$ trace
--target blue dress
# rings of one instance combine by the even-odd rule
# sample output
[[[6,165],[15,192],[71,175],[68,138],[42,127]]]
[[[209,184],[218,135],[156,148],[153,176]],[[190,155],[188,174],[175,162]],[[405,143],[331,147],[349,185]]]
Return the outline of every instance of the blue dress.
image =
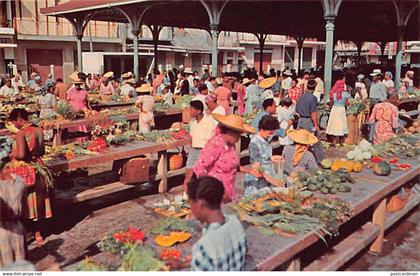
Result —
[[[253,113],[255,107],[258,109],[261,104],[261,92],[259,88],[259,87],[254,84],[250,84],[246,89],[246,94],[244,99],[245,101],[245,114],[248,114]]]
[[[249,155],[251,164],[258,163],[264,170],[264,174],[274,177],[276,174],[271,158],[272,156],[272,148],[269,142],[257,134],[252,136],[249,146]],[[246,174],[244,180],[244,186],[245,190],[244,192],[244,196],[248,196],[263,188],[272,185],[263,178],[258,178],[251,174]]]

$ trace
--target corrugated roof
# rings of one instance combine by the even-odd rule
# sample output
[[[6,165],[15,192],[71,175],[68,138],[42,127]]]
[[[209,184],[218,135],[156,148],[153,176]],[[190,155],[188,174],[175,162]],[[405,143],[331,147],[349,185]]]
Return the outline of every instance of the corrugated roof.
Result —
[[[104,8],[108,8],[112,7],[125,5],[140,2],[148,2],[145,0],[87,0],[89,1],[83,0],[70,0],[70,1],[54,6],[43,8],[39,11],[44,14],[47,15],[52,15],[65,14],[84,11],[93,10]]]

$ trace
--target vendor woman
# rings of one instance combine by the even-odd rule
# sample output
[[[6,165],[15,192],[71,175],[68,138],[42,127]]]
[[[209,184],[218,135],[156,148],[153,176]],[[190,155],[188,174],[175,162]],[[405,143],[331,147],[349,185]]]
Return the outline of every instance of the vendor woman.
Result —
[[[286,145],[284,149],[282,154],[284,165],[284,169],[285,173],[289,174],[296,170],[308,170],[317,169],[318,167],[317,163],[313,154],[309,151],[309,147],[317,143],[318,142],[318,138],[307,130],[303,129],[295,130],[296,129],[291,129],[287,131],[287,136],[295,143],[292,145]]]
[[[245,191],[244,192],[244,196],[248,196],[253,194],[259,190],[272,184],[278,185],[272,181],[276,174],[273,163],[272,148],[270,141],[275,132],[279,127],[279,121],[274,117],[266,114],[259,122],[258,126],[259,130],[257,134],[252,136],[249,146],[249,150],[250,162],[254,171],[256,171],[259,177],[249,173],[245,175],[244,184]]]
[[[88,100],[88,91],[83,88],[84,84],[84,82],[80,79],[75,79],[73,82],[73,87],[68,91],[67,98],[71,106],[76,113],[81,112],[86,108],[87,108],[91,109],[90,104]],[[79,124],[78,126],[74,127],[68,129],[69,132],[79,132],[86,133],[88,132],[88,128],[86,124]],[[82,138],[78,138],[79,142],[80,141],[84,140]]]
[[[374,144],[381,144],[386,142],[387,140],[396,136],[395,130],[400,127],[398,117],[398,107],[399,102],[397,94],[388,94],[388,100],[385,102],[379,103],[374,106],[372,113],[369,120],[371,124],[376,122],[374,132]]]
[[[225,115],[213,114],[213,118],[220,124],[215,134],[207,143],[201,151],[194,167],[194,172],[195,176],[199,177],[208,175],[219,179],[223,184],[225,188],[225,193],[223,197],[223,202],[227,203],[235,200],[235,184],[236,174],[238,170],[247,173],[255,173],[255,176],[260,176],[252,170],[240,166],[238,155],[237,155],[235,146],[241,137],[241,133],[255,133],[255,131],[252,127],[245,125],[242,118],[235,114]]]
[[[114,87],[113,83],[111,79],[113,76],[114,75],[113,72],[108,72],[103,75],[101,84],[100,85],[100,89],[99,87],[101,98],[103,98],[105,100],[110,100],[110,98],[114,93]]]
[[[11,113],[9,117],[10,122],[14,124],[19,130],[16,134],[15,138],[16,142],[12,154],[12,160],[6,168],[8,173],[17,175],[22,177],[28,189],[28,217],[33,223],[32,227],[35,231],[35,238],[38,244],[43,244],[43,239],[41,233],[41,224],[44,220],[52,217],[52,213],[50,199],[52,180],[48,171],[42,164],[41,158],[45,152],[43,132],[41,128],[34,126],[28,122],[28,112],[24,109],[14,109]],[[42,169],[42,173],[38,173]]]
[[[342,74],[341,79],[337,80],[330,92],[330,104],[332,107],[329,118],[326,133],[333,137],[333,145],[342,144],[344,143],[344,136],[348,134],[348,126],[346,112],[346,107],[348,106],[351,96],[349,92],[347,92],[346,82],[346,78],[345,74]]]
[[[136,102],[136,106],[140,109],[139,116],[139,133],[146,133],[150,132],[151,128],[155,126],[154,119],[154,106],[155,102],[153,96],[151,96],[152,88],[146,82],[139,87],[135,89],[139,94]]]

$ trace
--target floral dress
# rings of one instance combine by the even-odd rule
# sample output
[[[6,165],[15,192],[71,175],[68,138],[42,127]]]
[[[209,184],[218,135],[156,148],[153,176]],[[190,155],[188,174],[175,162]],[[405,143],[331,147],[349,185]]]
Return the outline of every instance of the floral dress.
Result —
[[[20,220],[24,214],[25,198],[26,193],[24,184],[21,178],[12,175],[12,180],[1,180],[0,183],[0,268],[8,265],[16,261],[25,260],[25,230]]]
[[[229,101],[231,95],[231,91],[228,88],[224,87],[219,87],[215,89],[213,93],[216,95],[217,99],[217,104],[225,109],[226,113],[226,114],[230,114],[230,110]]]
[[[275,169],[271,159],[272,155],[272,148],[269,142],[257,134],[252,136],[249,147],[250,164],[259,163],[262,169],[264,169],[264,173],[272,177],[276,175]],[[244,192],[244,196],[248,196],[253,194],[259,190],[270,185],[266,180],[262,178],[258,178],[251,174],[246,174],[244,180],[244,186],[245,190]]]
[[[369,123],[373,123],[376,121],[375,127],[374,140],[374,144],[381,144],[386,142],[387,140],[396,136],[394,129],[399,128],[398,113],[398,108],[394,105],[388,102],[384,102],[375,105],[369,120]]]
[[[235,183],[236,173],[239,166],[239,159],[237,155],[235,146],[228,145],[226,144],[220,131],[216,131],[216,133],[207,143],[201,151],[197,161],[195,164],[194,171],[195,175],[199,177],[205,175],[214,177],[220,180],[223,184],[225,188],[225,195],[224,202],[226,203],[234,200],[236,196],[235,193]]]
[[[258,108],[261,103],[261,92],[259,88],[254,84],[250,84],[246,89],[246,94],[244,99],[245,101],[245,114],[251,114]]]

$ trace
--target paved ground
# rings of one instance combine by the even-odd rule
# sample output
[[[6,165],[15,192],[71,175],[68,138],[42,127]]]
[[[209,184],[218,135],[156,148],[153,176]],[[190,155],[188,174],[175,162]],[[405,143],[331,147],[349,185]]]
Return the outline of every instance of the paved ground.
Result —
[[[29,260],[35,264],[38,270],[43,270],[73,267],[75,263],[83,259],[85,255],[95,254],[97,250],[95,244],[108,232],[129,225],[145,228],[149,227],[147,222],[150,221],[150,211],[144,207],[158,200],[162,199],[162,195],[150,194],[154,191],[147,187],[137,189],[122,193],[117,196],[107,197],[61,210],[50,224],[49,229],[50,234],[47,238],[44,246],[38,248],[33,242],[29,249]],[[409,215],[407,219],[400,223],[386,234],[387,241],[384,252],[379,256],[372,256],[365,252],[356,257],[353,261],[343,269],[348,270],[380,270],[384,271],[395,270],[420,270],[420,215],[420,211],[416,210]],[[181,192],[180,186],[171,189],[167,196],[171,196]],[[182,179],[173,179],[172,183],[180,184]],[[239,175],[238,184],[243,182],[243,175]]]

